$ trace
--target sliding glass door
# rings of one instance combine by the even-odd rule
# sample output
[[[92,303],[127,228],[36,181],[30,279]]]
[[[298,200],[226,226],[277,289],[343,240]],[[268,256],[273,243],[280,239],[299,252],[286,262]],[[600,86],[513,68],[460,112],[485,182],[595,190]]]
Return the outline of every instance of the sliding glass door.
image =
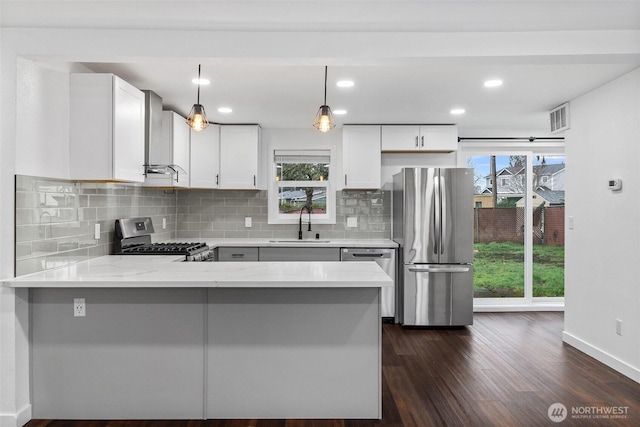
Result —
[[[564,186],[565,166],[565,160],[564,155],[538,155],[533,157],[533,177],[532,196],[533,223],[531,229],[533,245],[532,282],[532,292],[534,298],[543,298],[564,297],[564,278],[565,190]]]
[[[482,154],[467,156],[467,166],[474,168],[474,298],[521,298],[525,296],[525,232],[525,224],[524,207],[518,206],[518,202],[524,199],[526,182],[526,157],[495,154],[487,155]]]
[[[489,304],[530,304],[561,301],[564,294],[564,156],[556,147],[548,152],[498,149],[487,147],[473,151],[470,147],[463,151],[461,161],[474,170],[474,294],[476,305]]]

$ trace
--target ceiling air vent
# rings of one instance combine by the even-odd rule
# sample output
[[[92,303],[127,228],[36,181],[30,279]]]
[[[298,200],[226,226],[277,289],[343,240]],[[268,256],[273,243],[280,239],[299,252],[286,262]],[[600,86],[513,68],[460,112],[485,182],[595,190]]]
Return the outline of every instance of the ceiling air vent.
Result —
[[[550,127],[551,133],[557,133],[566,130],[570,128],[569,117],[569,103],[567,102],[555,108],[550,111]]]

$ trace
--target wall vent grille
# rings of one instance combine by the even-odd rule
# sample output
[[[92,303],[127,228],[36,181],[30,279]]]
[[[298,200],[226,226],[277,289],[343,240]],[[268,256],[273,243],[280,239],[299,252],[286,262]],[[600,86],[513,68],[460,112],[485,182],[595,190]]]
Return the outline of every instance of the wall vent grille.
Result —
[[[549,114],[550,116],[550,127],[551,133],[557,133],[566,130],[570,128],[569,115],[569,103],[567,102],[551,110]]]

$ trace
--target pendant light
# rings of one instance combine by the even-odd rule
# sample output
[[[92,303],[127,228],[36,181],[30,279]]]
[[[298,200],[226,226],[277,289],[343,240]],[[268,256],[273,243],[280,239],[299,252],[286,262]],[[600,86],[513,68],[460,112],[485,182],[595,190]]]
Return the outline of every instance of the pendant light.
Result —
[[[198,79],[197,102],[198,103],[194,104],[187,118],[186,122],[190,128],[196,131],[200,131],[204,129],[209,126],[209,122],[206,116],[205,110],[203,106],[201,105],[199,100],[201,79],[200,81],[201,70],[201,66],[199,63]]]
[[[313,126],[321,132],[325,133],[330,131],[335,127],[335,123],[333,121],[331,110],[326,101],[327,83],[327,66],[325,66],[324,96],[324,103],[320,107],[317,113],[315,121]]]

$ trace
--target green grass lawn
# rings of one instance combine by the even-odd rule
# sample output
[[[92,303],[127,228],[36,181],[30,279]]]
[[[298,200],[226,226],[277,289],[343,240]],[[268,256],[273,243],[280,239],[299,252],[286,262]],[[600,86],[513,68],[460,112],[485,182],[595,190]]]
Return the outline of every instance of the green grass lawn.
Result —
[[[476,297],[524,297],[524,245],[510,242],[500,243],[493,242],[488,244],[482,243],[474,244],[474,292]],[[564,247],[541,245],[534,245],[533,252],[533,297],[549,297],[564,296]]]

